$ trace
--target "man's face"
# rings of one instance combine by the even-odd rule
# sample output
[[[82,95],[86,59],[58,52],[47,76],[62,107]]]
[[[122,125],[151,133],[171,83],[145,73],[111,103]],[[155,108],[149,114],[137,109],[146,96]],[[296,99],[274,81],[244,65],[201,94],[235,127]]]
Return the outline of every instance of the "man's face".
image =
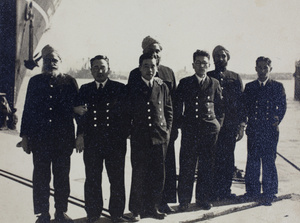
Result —
[[[143,60],[143,61],[139,68],[141,72],[142,77],[149,81],[150,80],[153,78],[157,71],[157,68],[156,59],[152,58],[154,59],[147,59]]]
[[[57,54],[53,52],[49,54],[43,58],[43,71],[46,72],[54,72],[59,70],[61,62],[61,60]]]
[[[103,82],[108,78],[109,72],[109,67],[107,61],[103,60],[105,59],[101,59],[99,60],[94,60],[92,65],[91,70],[92,75],[97,82]]]
[[[268,62],[263,61],[259,61],[255,68],[258,75],[258,79],[261,81],[265,81],[269,76],[272,69],[273,68],[266,63]]]
[[[196,73],[199,77],[203,77],[206,73],[210,65],[210,63],[208,57],[204,56],[197,56],[194,61],[193,64],[192,63],[194,69]]]
[[[221,50],[217,52],[214,56],[214,62],[217,67],[226,67],[228,63],[228,57],[225,51],[223,50]]]
[[[155,43],[151,45],[143,51],[145,52],[143,53],[151,53],[155,54],[158,59],[162,58],[161,57],[161,49],[159,44],[157,43]]]

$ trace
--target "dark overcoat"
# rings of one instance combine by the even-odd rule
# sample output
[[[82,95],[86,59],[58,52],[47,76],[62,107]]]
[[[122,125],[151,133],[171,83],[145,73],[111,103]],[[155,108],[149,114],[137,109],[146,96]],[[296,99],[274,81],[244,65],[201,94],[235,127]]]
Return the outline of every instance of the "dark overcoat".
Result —
[[[225,116],[223,126],[224,126],[235,129],[237,132],[237,127],[243,120],[241,115],[242,109],[242,101],[243,85],[240,75],[232,71],[226,70],[224,72],[220,72],[216,70],[214,70],[209,72],[208,71],[207,75],[214,78],[218,80],[222,89],[223,102],[224,106],[224,110]]]
[[[151,91],[141,78],[135,82],[135,84],[129,91],[129,108],[132,119],[132,123],[131,140],[133,141],[138,140],[136,141],[142,140],[146,138],[150,139],[152,145],[164,144],[169,140],[169,136],[170,130],[172,126],[173,116],[172,104],[171,99],[168,88],[165,84],[161,84],[156,81],[152,82],[154,83]]]
[[[52,75],[43,73],[35,76],[30,79],[28,86],[22,119],[20,136],[25,135],[29,137],[29,144],[35,148],[42,147],[46,145],[59,145],[63,148],[74,148],[75,133],[73,119],[74,118],[73,111],[76,96],[78,92],[78,86],[76,80],[68,74],[56,78]]]
[[[174,102],[174,123],[177,127],[182,129],[182,131],[186,131],[191,134],[196,134],[200,131],[207,132],[219,132],[220,128],[220,124],[222,124],[224,117],[222,106],[222,91],[219,82],[215,79],[207,76],[202,86],[199,86],[197,77],[194,75],[182,79],[180,82],[176,91]]]
[[[125,118],[124,113],[125,106],[123,106],[126,93],[124,84],[108,79],[104,89],[97,89],[96,83],[94,82],[89,83],[82,86],[79,91],[79,95],[76,104],[79,105],[86,105],[88,110],[86,114],[77,118],[78,126],[77,135],[83,133],[85,141],[85,147],[96,147],[105,143],[110,145],[118,140],[124,140],[128,135],[130,126],[128,119]]]
[[[243,98],[244,106],[244,115],[248,118],[246,131],[247,137],[247,160],[245,180],[246,190],[249,195],[257,196],[261,193],[260,172],[262,172],[262,186],[264,194],[271,197],[278,192],[278,180],[277,171],[275,163],[276,157],[278,139],[279,139],[279,125],[285,115],[286,109],[286,95],[282,83],[269,79],[264,86],[260,86],[258,79],[247,84],[246,84]],[[262,167],[262,171],[260,171],[261,165]]]
[[[266,132],[268,130],[278,132],[278,127],[272,125],[277,121],[280,123],[284,116],[286,111],[286,97],[284,88],[282,83],[269,79],[264,87],[260,87],[258,79],[246,84],[243,98],[244,106],[244,115],[248,118],[247,125],[246,133],[249,135],[262,132]]]

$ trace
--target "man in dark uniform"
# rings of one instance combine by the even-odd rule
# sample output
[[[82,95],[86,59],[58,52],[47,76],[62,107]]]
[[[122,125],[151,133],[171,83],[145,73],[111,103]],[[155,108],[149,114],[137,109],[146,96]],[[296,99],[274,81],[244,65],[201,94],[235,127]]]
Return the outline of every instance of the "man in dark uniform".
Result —
[[[210,65],[210,56],[206,51],[197,50],[193,55],[193,67],[196,73],[193,75],[182,79],[179,84],[175,94],[174,105],[174,125],[181,128],[182,136],[180,154],[180,169],[178,187],[178,194],[180,205],[178,210],[186,211],[192,198],[194,180],[195,178],[195,170],[198,161],[198,174],[196,188],[196,199],[197,205],[206,210],[211,208],[210,200],[213,176],[214,154],[214,149],[215,145],[223,118],[222,109],[222,94],[219,82],[215,79],[207,76],[206,73]]]
[[[165,182],[163,194],[163,198],[159,209],[161,212],[166,213],[174,212],[174,209],[168,206],[168,203],[176,203],[176,190],[177,186],[176,177],[176,171],[175,152],[174,143],[177,138],[178,134],[178,130],[173,128],[171,132],[170,140],[168,145],[165,163]],[[158,71],[155,76],[163,80],[166,85],[168,86],[172,100],[173,100],[174,95],[176,87],[176,82],[174,73],[172,69],[163,65],[159,64]],[[159,41],[149,36],[148,36],[143,39],[142,43],[143,53],[148,53],[152,54],[152,53],[156,55],[160,64],[162,47]],[[135,68],[135,69],[131,71],[129,76],[128,83],[129,86],[133,85],[140,80],[141,74],[139,68]]]
[[[138,221],[141,216],[147,216],[159,219],[164,219],[165,214],[158,211],[159,205],[161,201],[164,182],[165,178],[164,163],[166,152],[166,146],[169,140],[173,116],[171,99],[168,88],[163,82],[153,79],[157,71],[158,62],[156,56],[152,54],[142,54],[139,60],[141,76],[129,89],[129,98],[128,109],[131,116],[132,123],[131,138],[131,152],[132,174],[131,193],[130,191],[129,209],[133,215],[133,221]]]
[[[265,57],[259,57],[256,61],[256,70],[258,75],[258,79],[247,84],[246,84],[243,96],[244,108],[244,115],[248,118],[246,131],[247,137],[247,147],[248,151],[247,160],[245,180],[246,188],[246,192],[245,196],[248,198],[257,198],[260,196],[261,188],[261,184],[259,180],[260,176],[260,167],[262,164],[262,180],[263,198],[262,202],[266,205],[270,205],[278,191],[278,180],[277,171],[275,163],[276,158],[277,146],[279,135],[279,125],[285,115],[286,109],[286,97],[284,88],[282,83],[272,80],[269,76],[272,69],[271,60]]]
[[[33,162],[34,166],[33,177],[33,191],[34,211],[35,215],[41,213],[36,222],[50,222],[49,205],[50,186],[49,185],[51,178],[51,164],[54,178],[54,196],[56,212],[55,213],[55,219],[59,222],[74,222],[64,213],[67,211],[68,199],[70,191],[69,179],[70,165],[70,157],[74,147],[75,137],[73,119],[73,109],[76,96],[78,92],[78,88],[76,80],[69,75],[60,73],[59,68],[61,59],[57,51],[48,44],[42,50],[43,64],[42,73],[31,78],[29,82],[27,92],[22,119],[20,136],[22,137],[21,145],[26,153],[33,153]]]
[[[215,70],[208,72],[207,75],[218,80],[221,86],[224,103],[224,109],[225,117],[223,125],[219,133],[216,149],[214,189],[214,195],[215,199],[227,199],[234,198],[236,194],[231,194],[231,189],[233,173],[235,168],[234,161],[234,152],[236,144],[243,136],[244,128],[245,124],[241,117],[242,103],[241,101],[243,89],[243,84],[239,74],[226,69],[230,56],[229,51],[222,46],[218,45],[213,49],[213,57],[215,66]]]
[[[80,88],[77,105],[83,105],[81,109],[77,112],[84,115],[77,117],[78,127],[76,143],[76,147],[79,152],[84,151],[84,159],[86,175],[85,188],[85,207],[87,214],[88,222],[96,222],[100,216],[103,208],[102,187],[101,188],[103,165],[104,160],[110,184],[111,192],[109,206],[109,211],[113,222],[120,222],[124,221],[122,217],[125,205],[125,196],[124,173],[126,146],[126,139],[127,137],[126,130],[130,127],[125,125],[126,118],[123,114],[122,98],[125,94],[125,84],[110,80],[108,76],[110,72],[109,60],[106,56],[98,55],[90,60],[91,66],[91,72],[95,81],[84,85]]]

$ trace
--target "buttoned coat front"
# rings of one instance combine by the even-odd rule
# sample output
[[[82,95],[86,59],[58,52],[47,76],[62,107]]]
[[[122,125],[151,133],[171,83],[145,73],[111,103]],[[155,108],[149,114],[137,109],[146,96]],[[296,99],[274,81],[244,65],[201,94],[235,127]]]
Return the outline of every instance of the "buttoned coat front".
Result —
[[[278,131],[278,127],[272,125],[276,122],[280,123],[284,116],[286,111],[286,98],[285,91],[283,87],[282,83],[269,79],[264,87],[260,87],[259,81],[257,80],[251,82],[246,84],[243,98],[244,106],[244,115],[248,118],[247,125],[246,133],[249,135],[262,132],[271,131]]]
[[[220,124],[222,124],[224,117],[222,106],[222,91],[218,81],[216,79],[209,77],[206,78],[204,82],[200,87],[197,77],[194,75],[185,78],[181,80],[176,91],[174,102],[174,123],[177,127],[182,129],[182,131],[186,131],[191,134],[196,134],[200,131],[208,133],[209,132],[219,132],[220,128]]]
[[[132,119],[132,124],[131,139],[132,141],[148,138],[150,139],[152,145],[165,144],[169,139],[169,135],[172,125],[173,118],[173,114],[171,98],[169,94],[169,90],[165,84],[160,84],[156,81],[153,81],[153,86],[151,90],[149,88],[140,77],[139,80],[136,81],[134,86],[130,88],[129,98],[130,102],[129,108]]]
[[[223,102],[224,106],[224,110],[225,116],[223,126],[234,129],[236,132],[238,126],[243,120],[241,115],[242,111],[242,102],[243,84],[239,74],[236,73],[232,71],[226,70],[223,72],[219,72],[216,70],[207,73],[207,75],[214,78],[218,80],[222,89]]]
[[[73,109],[75,103],[75,99],[78,92],[78,88],[76,80],[71,76],[66,74],[61,77],[56,78],[52,75],[43,73],[32,77],[29,82],[22,119],[20,136],[28,135],[30,144],[34,149],[43,147],[47,145],[58,145],[65,149],[69,148],[72,149],[74,148],[75,133],[73,121],[74,116]]]
[[[123,104],[125,95],[125,85],[121,83],[108,79],[104,88],[97,89],[96,83],[92,82],[84,85],[80,88],[77,101],[77,105],[86,105],[88,110],[85,115],[77,117],[78,126],[77,135],[83,133],[85,141],[85,147],[98,147],[99,145],[110,144],[114,143],[117,139],[123,139],[127,137],[130,127],[126,121]]]

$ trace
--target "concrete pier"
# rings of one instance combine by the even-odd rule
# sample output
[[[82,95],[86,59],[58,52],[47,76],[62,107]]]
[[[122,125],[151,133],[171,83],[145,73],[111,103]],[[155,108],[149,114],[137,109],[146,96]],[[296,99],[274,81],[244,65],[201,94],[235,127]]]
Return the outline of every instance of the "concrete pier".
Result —
[[[293,84],[293,80],[283,81],[287,94],[287,113],[280,126],[280,138],[278,146],[278,154],[276,162],[279,179],[279,190],[278,197],[271,206],[262,206],[256,202],[249,202],[245,203],[238,199],[234,201],[225,201],[213,203],[213,208],[207,211],[199,209],[195,204],[195,199],[192,200],[191,208],[186,212],[182,213],[178,212],[169,215],[163,220],[157,220],[150,218],[141,219],[140,223],[157,222],[185,222],[189,223],[196,222],[209,222],[218,223],[229,222],[258,223],[273,222],[277,223],[287,222],[292,223],[299,222],[300,216],[300,107],[300,103],[294,100]],[[20,140],[17,131],[7,130],[9,131],[0,131],[0,189],[0,222],[11,223],[21,222],[24,223],[32,223],[36,221],[36,217],[33,213],[32,192],[31,184],[33,167],[32,160],[32,156],[23,152],[22,148],[17,148],[16,145]],[[70,175],[71,187],[71,196],[69,200],[69,209],[67,214],[75,220],[75,223],[82,223],[86,222],[86,214],[84,208],[84,185],[85,177],[82,153],[73,152],[71,163],[71,171]],[[235,153],[236,164],[239,169],[245,169],[247,154],[246,143],[247,137],[245,136],[237,145]],[[125,215],[129,213],[128,206],[131,178],[130,148],[128,140],[128,148],[126,158],[125,180],[126,188],[126,206]],[[105,168],[103,172],[104,207],[107,208],[109,199],[109,184]],[[245,186],[243,181],[233,181],[232,192],[240,196],[245,193]],[[176,142],[176,153],[177,171],[179,172],[178,160],[180,147],[180,136]],[[54,203],[52,195],[50,198],[50,214],[54,219]],[[98,222],[108,223],[111,222],[109,218],[108,213],[104,211],[107,216],[102,216]],[[178,203],[170,205],[177,211]]]

